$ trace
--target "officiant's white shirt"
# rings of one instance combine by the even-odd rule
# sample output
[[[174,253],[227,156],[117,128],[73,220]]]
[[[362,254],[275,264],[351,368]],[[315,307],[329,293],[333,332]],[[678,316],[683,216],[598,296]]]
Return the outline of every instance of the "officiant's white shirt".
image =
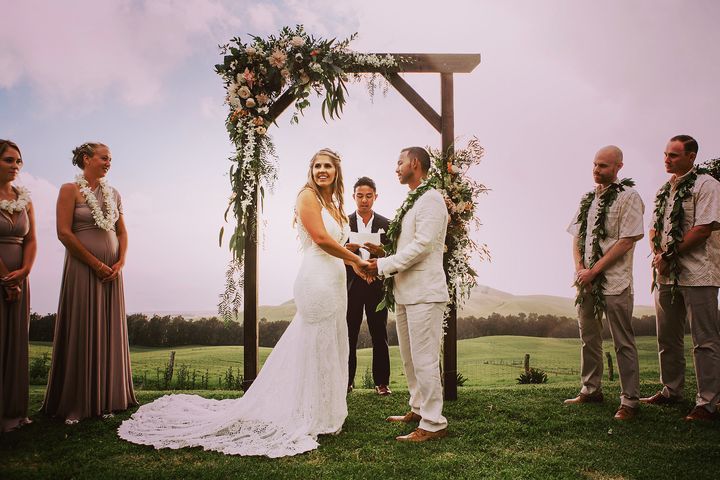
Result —
[[[374,219],[374,211],[368,222],[366,226],[363,221],[361,215],[356,210],[357,222],[357,233],[371,233],[372,226]],[[361,258],[364,260],[368,260],[370,257],[370,252],[363,248],[360,248],[359,250]]]

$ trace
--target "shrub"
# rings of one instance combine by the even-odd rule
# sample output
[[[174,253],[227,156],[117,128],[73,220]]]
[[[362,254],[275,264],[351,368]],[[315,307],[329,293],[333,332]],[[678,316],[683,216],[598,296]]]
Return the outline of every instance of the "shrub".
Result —
[[[464,376],[461,372],[457,372],[456,375],[456,383],[458,387],[462,387],[468,380],[468,378]]]
[[[362,388],[368,389],[372,389],[375,387],[374,380],[373,378],[369,366],[368,368],[367,366],[362,379]]]
[[[540,384],[547,383],[548,378],[546,373],[542,369],[531,368],[527,371],[522,373],[517,379],[517,384]]]
[[[40,357],[36,357],[32,359],[29,365],[29,383],[35,385],[43,385],[47,384],[50,367],[50,354],[46,352]]]

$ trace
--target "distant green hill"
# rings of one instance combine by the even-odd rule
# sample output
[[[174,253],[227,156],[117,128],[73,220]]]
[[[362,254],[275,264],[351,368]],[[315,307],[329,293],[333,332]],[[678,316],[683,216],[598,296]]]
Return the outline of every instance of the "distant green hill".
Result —
[[[485,286],[479,286],[473,290],[469,299],[459,314],[462,317],[486,317],[494,313],[505,315],[516,315],[520,313],[535,313],[539,315],[547,314],[572,318],[576,316],[576,310],[573,298],[545,295],[515,295]],[[280,305],[274,306],[260,306],[259,311],[260,318],[265,318],[269,321],[286,320],[291,320],[295,313],[296,309],[293,299]],[[645,315],[654,315],[654,307],[636,305],[634,309],[634,315],[638,317]]]

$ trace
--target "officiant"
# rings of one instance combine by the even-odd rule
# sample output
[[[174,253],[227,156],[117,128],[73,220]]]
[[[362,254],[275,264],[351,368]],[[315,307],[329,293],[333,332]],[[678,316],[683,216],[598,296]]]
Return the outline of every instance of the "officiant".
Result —
[[[352,391],[357,367],[356,349],[364,312],[372,342],[373,353],[372,362],[372,373],[376,393],[383,396],[391,394],[389,387],[390,366],[387,330],[388,309],[376,310],[383,297],[382,281],[377,279],[369,284],[355,274],[351,267],[347,267],[348,304],[347,317],[349,344],[349,371],[348,392]],[[378,197],[375,182],[367,177],[360,177],[354,185],[353,198],[358,209],[348,217],[351,233],[346,249],[358,254],[365,260],[385,255],[381,245],[386,241],[385,233],[389,225],[389,219],[373,211],[373,204]]]

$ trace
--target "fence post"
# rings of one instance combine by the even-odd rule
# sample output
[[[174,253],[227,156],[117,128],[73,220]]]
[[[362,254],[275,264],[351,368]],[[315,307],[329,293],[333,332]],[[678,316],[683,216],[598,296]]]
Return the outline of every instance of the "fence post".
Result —
[[[613,381],[614,379],[613,363],[611,354],[608,352],[606,352],[606,355],[608,367],[608,377],[609,381]]]
[[[530,369],[530,354],[528,353],[525,354],[524,363],[524,369],[526,373],[529,373]]]

